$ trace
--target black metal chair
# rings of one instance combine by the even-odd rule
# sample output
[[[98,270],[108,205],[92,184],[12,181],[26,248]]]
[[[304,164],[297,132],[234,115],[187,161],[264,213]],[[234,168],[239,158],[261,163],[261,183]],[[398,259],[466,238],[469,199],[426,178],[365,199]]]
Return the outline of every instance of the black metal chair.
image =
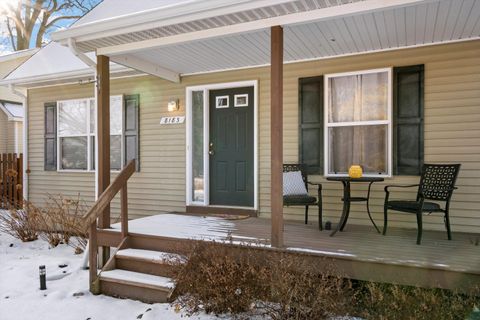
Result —
[[[302,164],[283,164],[283,172],[300,171],[307,191],[308,192],[309,185],[317,186],[318,197],[311,196],[307,194],[305,195],[283,195],[283,202],[284,206],[305,206],[305,224],[308,224],[308,216],[309,206],[318,206],[319,229],[323,231],[322,212],[322,196],[321,198],[322,185],[318,183],[313,183],[308,181],[308,177],[306,165]]]
[[[440,212],[444,213],[444,222],[447,230],[448,240],[451,240],[451,231],[449,217],[450,200],[454,190],[457,189],[455,185],[461,164],[424,164],[422,170],[420,183],[415,185],[390,185],[385,187],[386,193],[384,207],[384,224],[383,235],[386,235],[387,225],[387,210],[391,210],[416,214],[418,230],[417,233],[417,244],[421,244],[422,230],[422,217],[423,213],[427,213]],[[415,201],[406,201],[402,200],[394,201],[389,200],[390,193],[389,189],[394,187],[401,188],[418,187],[417,197]],[[445,202],[445,207],[443,208],[436,202]],[[424,201],[426,200],[433,200],[434,202]]]

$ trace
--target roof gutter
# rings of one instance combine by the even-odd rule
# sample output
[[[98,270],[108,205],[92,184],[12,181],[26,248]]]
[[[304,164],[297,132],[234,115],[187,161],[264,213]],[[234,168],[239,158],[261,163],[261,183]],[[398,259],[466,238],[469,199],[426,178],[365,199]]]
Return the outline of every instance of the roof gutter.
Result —
[[[79,51],[73,38],[69,38],[68,41],[68,47],[73,54],[83,62],[95,71],[96,74],[96,62],[91,59],[86,55],[83,52]]]

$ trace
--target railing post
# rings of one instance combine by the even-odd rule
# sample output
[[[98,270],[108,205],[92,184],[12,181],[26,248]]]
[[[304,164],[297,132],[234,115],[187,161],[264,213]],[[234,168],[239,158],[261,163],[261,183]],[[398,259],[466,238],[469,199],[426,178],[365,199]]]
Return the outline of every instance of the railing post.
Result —
[[[98,248],[97,241],[97,231],[96,220],[90,224],[89,231],[89,279],[90,291],[95,294],[98,294],[99,292],[97,277],[97,258],[98,260],[97,253]]]
[[[120,198],[121,206],[121,234],[123,240],[128,234],[128,198],[127,183],[125,183],[121,190]]]

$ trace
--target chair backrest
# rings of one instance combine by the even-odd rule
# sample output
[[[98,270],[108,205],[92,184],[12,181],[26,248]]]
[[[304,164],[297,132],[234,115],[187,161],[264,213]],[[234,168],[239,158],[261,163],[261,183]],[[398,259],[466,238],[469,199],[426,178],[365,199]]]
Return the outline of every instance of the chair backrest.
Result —
[[[461,165],[459,164],[423,164],[422,173],[419,189],[419,195],[421,190],[425,199],[444,201],[448,201],[452,195]]]
[[[305,186],[308,192],[308,179],[307,168],[305,164],[283,164],[283,172],[301,171],[302,178],[305,184]]]

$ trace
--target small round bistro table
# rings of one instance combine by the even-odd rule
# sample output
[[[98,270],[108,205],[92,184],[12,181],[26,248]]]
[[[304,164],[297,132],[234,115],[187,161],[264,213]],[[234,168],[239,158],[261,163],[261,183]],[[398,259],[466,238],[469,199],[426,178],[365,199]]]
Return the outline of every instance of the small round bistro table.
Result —
[[[384,178],[378,177],[370,177],[352,178],[348,176],[339,176],[337,177],[327,177],[326,179],[329,181],[337,181],[343,183],[343,209],[341,217],[339,222],[334,231],[329,235],[331,236],[335,235],[339,231],[343,231],[349,217],[350,209],[351,202],[366,202],[367,212],[371,222],[379,234],[380,232],[373,219],[372,219],[369,207],[369,202],[371,187],[374,182],[380,182],[384,181]],[[368,188],[367,197],[351,197],[351,189],[350,187],[351,183],[356,183],[358,182],[369,183]]]

